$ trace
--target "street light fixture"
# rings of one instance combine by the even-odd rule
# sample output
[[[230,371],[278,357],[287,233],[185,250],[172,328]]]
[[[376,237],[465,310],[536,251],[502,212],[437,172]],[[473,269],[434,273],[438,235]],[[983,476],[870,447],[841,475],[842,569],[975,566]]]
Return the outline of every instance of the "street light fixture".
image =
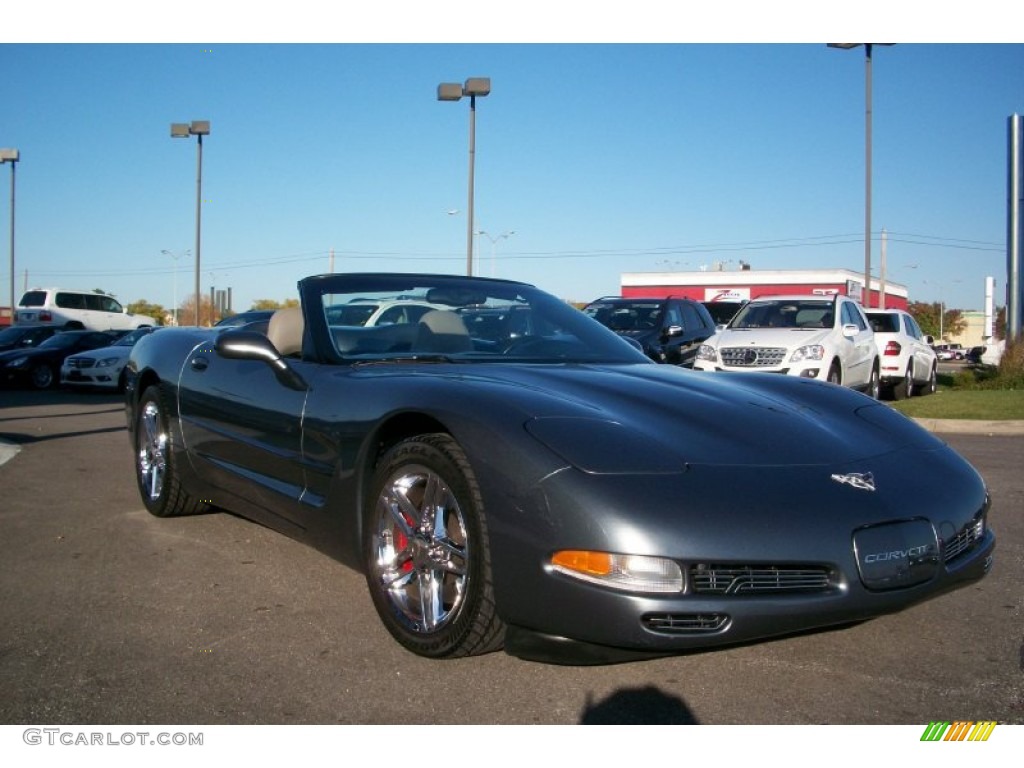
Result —
[[[515,230],[506,231],[496,236],[493,236],[485,230],[477,230],[475,234],[479,236],[484,236],[490,241],[492,246],[491,251],[491,277],[495,277],[495,269],[496,247],[497,242],[502,239],[507,239],[516,234]]]
[[[10,199],[10,238],[9,242],[10,254],[10,324],[14,325],[15,311],[15,166],[21,156],[17,149],[3,147],[0,151],[0,164],[10,162],[11,166]]]
[[[196,310],[196,325],[201,326],[200,258],[201,250],[202,158],[203,136],[210,134],[210,121],[193,121],[189,123],[171,123],[170,134],[172,138],[188,138],[194,134],[197,138],[197,178],[195,252],[195,270],[194,283]]]
[[[464,96],[470,96],[469,149],[469,167],[467,221],[467,276],[473,275],[474,192],[475,136],[475,124],[476,98],[486,96],[490,93],[491,87],[490,78],[476,77],[467,79],[463,85],[456,83],[440,83],[437,89],[437,100],[442,101],[458,101]]]
[[[173,303],[172,310],[174,326],[178,326],[178,314],[177,291],[177,261],[181,255],[189,256],[192,252],[187,250],[180,254],[165,249],[161,251],[162,254],[171,256],[174,261],[173,282]]]
[[[870,307],[871,278],[870,273],[871,258],[872,162],[872,49],[874,45],[890,46],[895,44],[861,43],[829,43],[827,47],[846,50],[854,49],[863,45],[865,49],[866,94],[865,127],[865,245],[864,292],[862,296],[862,305],[866,308]]]

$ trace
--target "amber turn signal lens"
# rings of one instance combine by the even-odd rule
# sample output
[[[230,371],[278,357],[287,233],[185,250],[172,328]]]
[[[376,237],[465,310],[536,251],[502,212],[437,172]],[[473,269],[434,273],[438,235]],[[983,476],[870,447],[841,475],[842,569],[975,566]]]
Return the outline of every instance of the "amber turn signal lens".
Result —
[[[619,590],[646,593],[676,593],[684,591],[684,580],[682,570],[676,562],[670,559],[650,556],[621,554],[584,550],[561,550],[553,554],[550,561],[552,570],[577,579]]]

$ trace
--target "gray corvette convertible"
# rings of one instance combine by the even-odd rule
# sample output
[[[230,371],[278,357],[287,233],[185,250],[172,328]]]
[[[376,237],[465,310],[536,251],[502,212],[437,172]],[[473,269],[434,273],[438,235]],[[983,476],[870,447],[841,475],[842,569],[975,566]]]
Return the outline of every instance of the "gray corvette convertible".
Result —
[[[815,380],[748,374],[719,377],[652,363],[635,347],[572,307],[527,284],[498,280],[416,274],[333,274],[300,281],[301,308],[277,311],[265,335],[249,330],[172,329],[143,338],[130,353],[126,410],[138,484],[145,507],[159,518],[225,508],[300,539],[364,573],[379,616],[392,635],[410,651],[428,657],[459,657],[501,649],[523,658],[560,663],[604,663],[720,646],[856,622],[904,608],[983,578],[991,566],[995,540],[985,521],[990,500],[980,475],[953,450],[884,404],[851,390]]]

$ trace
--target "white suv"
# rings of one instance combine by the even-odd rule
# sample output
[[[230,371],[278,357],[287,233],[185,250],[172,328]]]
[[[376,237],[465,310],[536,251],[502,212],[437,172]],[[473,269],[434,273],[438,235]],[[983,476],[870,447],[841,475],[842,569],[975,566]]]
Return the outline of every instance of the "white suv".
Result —
[[[903,310],[868,310],[866,314],[875,334],[875,341],[881,360],[881,384],[884,391],[896,400],[918,394],[930,394],[936,390],[937,360],[933,337],[924,334],[913,317]]]
[[[14,323],[21,325],[44,325],[57,327],[63,330],[80,329],[96,331],[129,331],[141,327],[153,326],[157,322],[150,316],[129,314],[113,297],[102,293],[50,288],[37,288],[28,291],[23,295],[15,312]]]
[[[779,373],[823,380],[860,390],[877,399],[880,386],[880,363],[873,332],[863,311],[857,301],[841,295],[822,297],[810,295],[760,297],[747,303],[725,327],[700,347],[694,368],[703,371],[753,371]]]

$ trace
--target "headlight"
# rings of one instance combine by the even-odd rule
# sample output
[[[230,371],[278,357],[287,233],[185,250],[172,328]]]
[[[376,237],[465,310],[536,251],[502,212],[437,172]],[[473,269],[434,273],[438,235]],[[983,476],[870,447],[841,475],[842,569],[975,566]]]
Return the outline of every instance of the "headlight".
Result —
[[[6,366],[12,368],[19,368],[24,366],[29,360],[28,356],[21,356],[11,360],[6,361]]]
[[[790,358],[790,362],[813,361],[820,361],[824,359],[825,355],[825,348],[821,345],[806,345],[795,350]]]
[[[101,360],[97,362],[96,367],[99,368],[109,367],[117,364],[121,359],[117,357],[109,357]]]
[[[702,344],[697,351],[696,358],[705,361],[714,363],[718,361],[716,349],[712,345]]]
[[[679,565],[673,561],[665,558],[637,555],[614,554],[605,552],[574,550],[561,550],[551,556],[551,565],[555,571],[587,582],[625,591],[656,593],[677,593],[683,590],[683,576]]]

